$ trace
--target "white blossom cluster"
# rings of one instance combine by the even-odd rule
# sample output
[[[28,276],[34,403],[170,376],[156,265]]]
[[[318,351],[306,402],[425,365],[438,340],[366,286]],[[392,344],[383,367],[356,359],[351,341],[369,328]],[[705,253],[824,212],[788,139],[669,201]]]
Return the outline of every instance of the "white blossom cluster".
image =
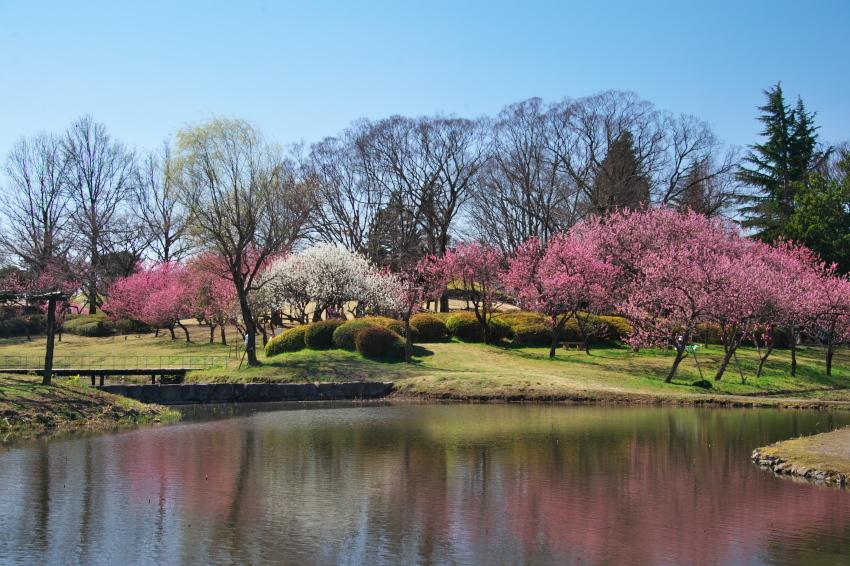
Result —
[[[378,269],[362,256],[347,249],[331,245],[318,244],[274,262],[265,273],[258,299],[263,306],[271,310],[288,310],[303,314],[311,303],[316,308],[339,307],[355,302],[358,314],[373,312],[391,313],[400,310],[402,302],[403,289],[401,280],[393,274]]]

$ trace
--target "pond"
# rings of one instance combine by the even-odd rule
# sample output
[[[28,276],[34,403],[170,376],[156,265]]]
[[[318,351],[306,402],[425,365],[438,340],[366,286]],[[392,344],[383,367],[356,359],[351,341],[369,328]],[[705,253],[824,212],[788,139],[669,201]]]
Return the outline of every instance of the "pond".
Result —
[[[549,405],[312,405],[303,403],[268,407],[247,405],[189,408],[183,424],[89,437],[40,441],[5,447],[0,454],[0,564],[810,564],[850,564],[850,491],[778,478],[748,461],[752,449],[779,440],[850,424],[850,414],[788,410],[718,409]]]

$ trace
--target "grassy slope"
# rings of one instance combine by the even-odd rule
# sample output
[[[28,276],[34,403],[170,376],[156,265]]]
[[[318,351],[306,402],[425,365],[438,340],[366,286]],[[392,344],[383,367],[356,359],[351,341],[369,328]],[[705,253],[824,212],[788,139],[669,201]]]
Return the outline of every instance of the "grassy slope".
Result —
[[[179,418],[179,413],[156,405],[146,405],[130,399],[101,392],[86,385],[63,379],[49,386],[42,385],[39,376],[0,375],[0,432],[18,434],[36,433],[46,430],[112,427],[156,421],[171,421]]]
[[[850,357],[844,351],[831,379],[824,376],[821,351],[805,347],[798,353],[799,367],[796,379],[789,375],[789,352],[778,352],[768,363],[764,376],[756,381],[757,353],[751,350],[741,352],[741,366],[749,382],[744,386],[737,372],[728,372],[720,382],[713,382],[714,372],[722,356],[722,349],[713,347],[698,355],[705,376],[712,380],[714,388],[708,391],[692,386],[700,377],[692,358],[686,359],[673,383],[665,385],[664,380],[672,362],[672,353],[648,350],[635,354],[625,349],[595,349],[590,356],[581,352],[560,350],[555,360],[549,360],[547,348],[515,348],[446,342],[419,345],[416,349],[416,364],[370,362],[353,352],[305,350],[268,359],[263,367],[240,371],[212,370],[196,374],[193,379],[230,379],[242,381],[284,380],[289,381],[327,381],[351,379],[395,380],[403,393],[458,398],[586,398],[632,400],[648,400],[665,399],[691,401],[709,396],[728,395],[781,399],[821,401],[850,401]]]

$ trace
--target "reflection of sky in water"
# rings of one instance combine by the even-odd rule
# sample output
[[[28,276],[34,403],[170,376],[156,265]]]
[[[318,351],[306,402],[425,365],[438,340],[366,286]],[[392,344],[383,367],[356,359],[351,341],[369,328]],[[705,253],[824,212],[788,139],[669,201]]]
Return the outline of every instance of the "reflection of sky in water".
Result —
[[[83,439],[23,444],[0,453],[0,530],[0,563],[174,564],[317,563],[460,563],[464,564],[617,563],[723,564],[842,563],[850,561],[848,492],[775,478],[748,462],[753,447],[850,422],[850,415],[791,411],[508,405],[406,405],[266,412],[224,420],[198,422]]]

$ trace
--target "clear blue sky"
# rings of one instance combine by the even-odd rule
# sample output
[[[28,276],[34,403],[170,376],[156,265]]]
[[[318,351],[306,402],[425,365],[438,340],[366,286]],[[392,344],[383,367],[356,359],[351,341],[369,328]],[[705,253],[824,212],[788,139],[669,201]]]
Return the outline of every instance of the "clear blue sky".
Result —
[[[763,91],[781,80],[790,103],[800,94],[809,110],[816,111],[823,141],[850,140],[850,74],[847,61],[847,35],[850,24],[850,0],[775,1],[725,0],[706,2],[610,0],[554,1],[325,1],[86,1],[0,0],[0,163],[16,140],[43,130],[61,132],[81,114],[90,113],[117,138],[139,149],[151,149],[187,122],[196,121],[212,113],[249,119],[279,142],[314,141],[336,134],[358,117],[377,119],[396,114],[415,116],[440,112],[467,117],[496,114],[502,107],[537,95],[547,101],[588,95],[607,89],[630,90],[664,110],[695,115],[710,122],[726,143],[742,145],[758,142],[757,106],[764,103]]]

